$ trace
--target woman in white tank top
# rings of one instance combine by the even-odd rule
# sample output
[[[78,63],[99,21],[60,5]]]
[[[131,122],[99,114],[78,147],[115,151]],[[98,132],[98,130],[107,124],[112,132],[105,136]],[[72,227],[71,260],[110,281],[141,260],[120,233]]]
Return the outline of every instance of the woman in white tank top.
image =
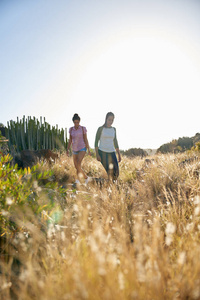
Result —
[[[108,112],[110,113],[107,113],[104,125],[98,128],[96,135],[95,142],[95,148],[97,160],[101,162],[105,169],[108,175],[109,179],[111,179],[115,181],[118,177],[119,175],[119,169],[118,162],[122,161],[121,160],[121,156],[120,153],[117,139],[116,134],[116,129],[112,126],[114,119],[114,115],[112,112]],[[117,162],[116,151],[118,155],[118,160]]]

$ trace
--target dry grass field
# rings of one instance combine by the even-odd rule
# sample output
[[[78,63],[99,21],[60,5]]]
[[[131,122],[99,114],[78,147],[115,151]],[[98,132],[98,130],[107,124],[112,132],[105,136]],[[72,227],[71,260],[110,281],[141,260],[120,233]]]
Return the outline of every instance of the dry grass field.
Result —
[[[114,184],[105,181],[103,184],[92,182],[75,190],[71,184],[76,176],[71,158],[63,155],[50,168],[46,163],[39,165],[41,172],[51,169],[53,173],[52,180],[58,183],[57,193],[44,194],[45,186],[39,185],[34,181],[34,188],[40,202],[51,201],[55,202],[51,210],[46,210],[45,205],[37,215],[27,209],[22,212],[19,208],[14,212],[15,221],[18,225],[18,232],[8,235],[1,249],[0,272],[0,299],[5,300],[17,299],[24,300],[56,300],[93,299],[98,300],[147,299],[200,299],[200,157],[198,153],[191,153],[156,155],[152,156],[147,160],[143,158],[135,158],[131,159],[123,157],[120,166],[120,176],[118,182]],[[83,168],[89,176],[99,178],[106,178],[106,174],[99,162],[94,158],[86,156],[84,160]]]

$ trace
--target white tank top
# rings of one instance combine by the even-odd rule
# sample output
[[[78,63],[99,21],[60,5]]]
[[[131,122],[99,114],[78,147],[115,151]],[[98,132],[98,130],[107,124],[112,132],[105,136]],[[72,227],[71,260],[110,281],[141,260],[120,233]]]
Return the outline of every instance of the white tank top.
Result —
[[[114,141],[115,133],[115,129],[113,127],[107,128],[104,127],[101,134],[100,141],[99,149],[102,151],[107,152],[115,152]]]

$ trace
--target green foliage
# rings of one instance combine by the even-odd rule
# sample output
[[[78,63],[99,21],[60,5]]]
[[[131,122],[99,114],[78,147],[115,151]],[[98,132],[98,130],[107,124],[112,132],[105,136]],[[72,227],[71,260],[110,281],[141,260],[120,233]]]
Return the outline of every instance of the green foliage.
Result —
[[[193,142],[194,146],[197,142],[200,142],[200,133],[196,133],[196,134],[193,138]]]
[[[198,142],[195,144],[196,145],[192,147],[191,150],[192,151],[200,152],[200,142]]]
[[[24,213],[23,218],[28,218],[27,209],[36,216],[41,214],[42,210],[51,210],[55,205],[54,199],[56,193],[60,193],[57,184],[57,183],[52,182],[52,175],[53,175],[51,171],[45,171],[41,172],[38,166],[34,166],[31,170],[30,168],[22,170],[23,169],[18,170],[17,165],[13,166],[10,164],[12,157],[8,155],[6,156],[2,156],[0,162],[0,236],[4,235],[8,233],[12,233],[19,229],[18,225],[15,222],[15,217],[18,212],[23,214]]]
[[[164,153],[176,153],[183,152],[192,148],[193,144],[193,138],[186,137],[182,137],[177,140],[175,139],[173,140],[169,143],[164,144],[158,148],[157,152]]]
[[[3,155],[4,155],[8,154],[9,150],[8,148],[8,144],[6,139],[2,134],[0,129],[0,156]]]
[[[177,145],[181,147],[181,149],[186,150],[191,149],[191,148],[193,145],[193,138],[185,137],[181,138],[179,138],[177,142]]]
[[[140,148],[131,148],[125,151],[121,150],[120,152],[122,152],[120,153],[128,157],[132,157],[137,156],[143,157],[148,155],[146,151]]]
[[[184,137],[180,138],[177,140],[175,139],[170,142],[162,145],[158,148],[157,153],[178,153],[190,150],[194,147],[197,142],[200,142],[200,133],[195,133],[197,134],[193,137]]]

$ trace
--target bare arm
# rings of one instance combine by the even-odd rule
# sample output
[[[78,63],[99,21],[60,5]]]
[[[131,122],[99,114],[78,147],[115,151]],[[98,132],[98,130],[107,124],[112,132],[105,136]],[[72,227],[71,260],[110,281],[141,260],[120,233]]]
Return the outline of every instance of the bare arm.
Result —
[[[88,154],[91,155],[89,144],[87,137],[87,134],[83,134],[84,141],[87,149],[88,149]]]
[[[101,158],[98,152],[98,147],[95,147],[96,157],[98,161],[101,161]]]
[[[100,127],[99,127],[96,133],[95,142],[95,147],[96,157],[98,161],[101,161],[101,158],[98,151],[99,148],[98,147],[99,142],[103,128],[102,126]]]
[[[121,155],[119,149],[120,148],[116,148],[116,151],[118,155],[118,162],[121,162]]]

